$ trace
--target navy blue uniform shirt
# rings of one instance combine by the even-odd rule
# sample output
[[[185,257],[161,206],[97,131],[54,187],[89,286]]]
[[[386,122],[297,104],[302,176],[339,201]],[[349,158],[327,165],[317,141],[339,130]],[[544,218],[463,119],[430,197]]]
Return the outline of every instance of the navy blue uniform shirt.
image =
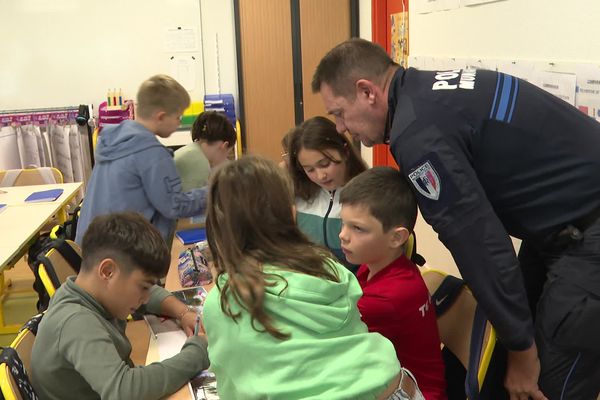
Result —
[[[600,124],[564,101],[523,80],[498,72],[483,70],[459,70],[436,72],[398,68],[389,88],[389,136],[391,152],[403,172],[413,185],[421,213],[438,234],[440,239],[451,252],[462,274],[497,331],[500,339],[509,350],[524,350],[533,343],[533,327],[519,265],[508,234],[526,240],[539,241],[600,206]]]

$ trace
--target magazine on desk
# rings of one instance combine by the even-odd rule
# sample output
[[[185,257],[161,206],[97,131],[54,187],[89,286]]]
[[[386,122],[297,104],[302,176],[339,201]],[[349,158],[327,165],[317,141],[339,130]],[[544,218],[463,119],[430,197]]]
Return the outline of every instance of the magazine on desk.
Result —
[[[172,291],[172,294],[191,308],[200,315],[202,314],[203,306],[204,302],[206,298],[207,294],[206,290],[201,286],[197,286],[175,291]]]

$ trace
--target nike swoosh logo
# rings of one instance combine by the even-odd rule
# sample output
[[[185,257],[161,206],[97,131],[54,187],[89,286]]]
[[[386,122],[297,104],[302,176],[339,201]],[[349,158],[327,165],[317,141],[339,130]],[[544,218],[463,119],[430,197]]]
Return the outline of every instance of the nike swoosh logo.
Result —
[[[435,301],[435,305],[437,306],[441,305],[448,296],[449,295],[445,295],[445,296],[439,299],[436,299]]]

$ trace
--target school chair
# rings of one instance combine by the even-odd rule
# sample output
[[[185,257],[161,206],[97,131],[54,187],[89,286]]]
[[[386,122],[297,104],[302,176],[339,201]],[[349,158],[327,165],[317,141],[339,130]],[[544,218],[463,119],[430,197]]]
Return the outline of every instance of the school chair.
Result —
[[[27,373],[15,349],[11,347],[3,347],[0,356],[0,391],[4,400],[37,400],[38,398],[32,386]]]
[[[40,167],[38,168],[18,169],[0,170],[0,187],[19,186],[63,183],[63,175],[58,169],[51,167]]]
[[[416,233],[412,232],[409,236],[406,242],[406,246],[405,253],[406,257],[413,261],[416,265],[421,266],[425,265],[425,261],[424,257],[417,253]]]
[[[36,337],[39,324],[41,321],[44,314],[40,313],[31,318],[29,321],[24,324],[11,344],[10,347],[15,349],[27,373],[31,375],[31,355],[34,342]]]
[[[34,287],[40,298],[38,305],[38,310],[44,310],[47,306],[48,301],[55,293],[62,283],[66,281],[67,277],[78,273],[81,265],[81,250],[77,244],[70,240],[58,239],[53,241],[44,254],[38,255],[36,261],[32,267],[35,276]]]
[[[503,379],[506,353],[502,347],[498,345],[495,330],[476,301],[472,293],[466,286],[462,280],[435,269],[426,269],[421,273],[432,298],[432,303],[436,309],[438,328],[442,344],[458,359],[466,371],[464,386],[466,397],[471,400],[484,399],[499,399],[506,398],[503,386]],[[452,367],[446,364],[447,369]]]

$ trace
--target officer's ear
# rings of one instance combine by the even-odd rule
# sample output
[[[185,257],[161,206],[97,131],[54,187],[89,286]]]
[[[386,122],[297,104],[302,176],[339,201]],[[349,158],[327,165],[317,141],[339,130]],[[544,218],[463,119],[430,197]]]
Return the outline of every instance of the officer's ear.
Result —
[[[358,79],[355,84],[356,92],[356,98],[367,101],[370,104],[374,104],[377,98],[378,92],[378,86],[373,82],[367,79]]]

